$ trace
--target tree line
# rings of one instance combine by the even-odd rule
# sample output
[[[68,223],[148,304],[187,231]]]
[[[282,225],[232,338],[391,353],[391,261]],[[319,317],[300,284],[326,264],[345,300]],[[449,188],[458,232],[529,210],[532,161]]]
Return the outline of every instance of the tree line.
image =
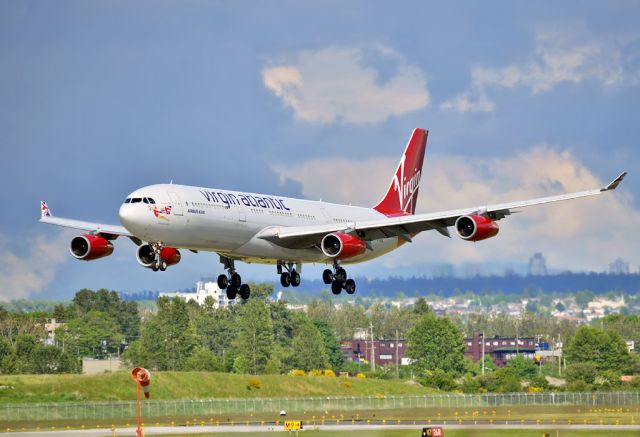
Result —
[[[80,359],[84,357],[101,358],[118,355],[130,366],[143,366],[158,370],[183,371],[214,371],[256,374],[286,374],[296,370],[308,372],[318,369],[331,369],[335,372],[357,372],[365,368],[343,358],[339,340],[353,339],[355,334],[365,329],[377,339],[403,338],[407,345],[406,356],[412,360],[411,366],[383,367],[366,375],[377,378],[412,377],[424,384],[445,390],[480,391],[518,391],[524,388],[549,389],[546,375],[564,375],[570,389],[589,389],[619,386],[620,374],[640,374],[639,354],[628,354],[624,339],[640,340],[640,317],[614,314],[579,328],[570,323],[525,312],[519,315],[477,313],[466,317],[435,315],[424,298],[418,299],[412,306],[399,307],[383,303],[365,305],[361,302],[351,303],[325,298],[311,300],[306,311],[290,310],[285,301],[272,301],[273,286],[269,284],[252,284],[252,299],[224,308],[215,308],[213,299],[207,298],[202,306],[192,301],[162,297],[157,299],[155,311],[139,311],[137,303],[122,300],[116,292],[104,290],[80,290],[69,305],[57,304],[51,312],[13,313],[0,310],[0,373],[63,373],[80,371]],[[560,339],[564,344],[565,367],[537,366],[532,360],[520,357],[510,360],[505,368],[499,369],[485,356],[484,375],[481,364],[464,357],[464,336],[472,336],[474,332],[484,332],[487,338],[496,335],[525,337],[542,334],[548,339]],[[53,317],[65,323],[55,330],[55,343],[44,343],[46,320]]]

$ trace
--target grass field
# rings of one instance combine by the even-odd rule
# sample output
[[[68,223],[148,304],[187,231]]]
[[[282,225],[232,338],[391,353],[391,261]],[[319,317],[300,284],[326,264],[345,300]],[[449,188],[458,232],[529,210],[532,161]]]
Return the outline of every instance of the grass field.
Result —
[[[350,387],[346,386],[343,379],[335,377],[296,377],[281,375],[261,375],[257,376],[204,372],[152,372],[152,395],[154,400],[183,399],[281,397],[351,396],[400,395],[412,395],[434,393],[432,389],[397,381],[373,380],[349,378]],[[8,375],[0,376],[0,403],[14,402],[19,403],[33,402],[38,403],[73,401],[135,400],[135,385],[127,372],[116,372],[96,375]],[[249,380],[256,378],[260,384],[260,389],[248,389]]]

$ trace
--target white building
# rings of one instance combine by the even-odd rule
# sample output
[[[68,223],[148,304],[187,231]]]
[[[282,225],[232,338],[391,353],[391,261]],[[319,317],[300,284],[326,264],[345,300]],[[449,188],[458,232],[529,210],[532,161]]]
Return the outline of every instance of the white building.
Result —
[[[178,292],[163,292],[158,295],[171,298],[178,297],[187,301],[192,300],[196,302],[200,305],[204,304],[205,299],[209,296],[213,298],[215,308],[223,308],[235,304],[236,300],[229,300],[226,295],[225,291],[219,288],[216,282],[212,282],[198,281],[196,285],[196,293]]]

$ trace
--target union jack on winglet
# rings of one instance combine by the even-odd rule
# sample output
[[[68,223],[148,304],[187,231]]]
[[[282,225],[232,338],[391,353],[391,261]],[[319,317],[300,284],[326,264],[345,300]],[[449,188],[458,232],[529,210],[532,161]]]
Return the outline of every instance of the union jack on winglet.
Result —
[[[44,217],[48,217],[52,216],[52,215],[46,202],[45,201],[41,201],[41,218]]]

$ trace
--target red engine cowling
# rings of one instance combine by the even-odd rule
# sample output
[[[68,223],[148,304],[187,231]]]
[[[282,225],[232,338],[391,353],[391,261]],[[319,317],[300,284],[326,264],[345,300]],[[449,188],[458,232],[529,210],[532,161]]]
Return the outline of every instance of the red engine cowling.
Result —
[[[471,214],[471,215],[462,216],[457,219],[455,223],[456,232],[462,239],[470,241],[481,241],[496,236],[499,231],[499,227],[496,222],[487,217],[478,215]]]
[[[324,254],[328,257],[338,259],[346,259],[363,254],[366,250],[366,243],[359,237],[338,232],[334,233],[328,234],[322,239],[321,248]]]
[[[86,235],[79,236],[72,239],[70,245],[70,253],[77,259],[88,261],[97,259],[111,255],[113,252],[113,245],[105,238],[99,235],[85,234]]]
[[[153,249],[150,245],[146,244],[139,247],[136,254],[137,259],[140,265],[147,268],[153,268],[153,264],[155,260],[155,254]],[[160,257],[165,263],[167,267],[179,263],[181,259],[181,255],[178,249],[170,247],[163,247],[160,252]]]

